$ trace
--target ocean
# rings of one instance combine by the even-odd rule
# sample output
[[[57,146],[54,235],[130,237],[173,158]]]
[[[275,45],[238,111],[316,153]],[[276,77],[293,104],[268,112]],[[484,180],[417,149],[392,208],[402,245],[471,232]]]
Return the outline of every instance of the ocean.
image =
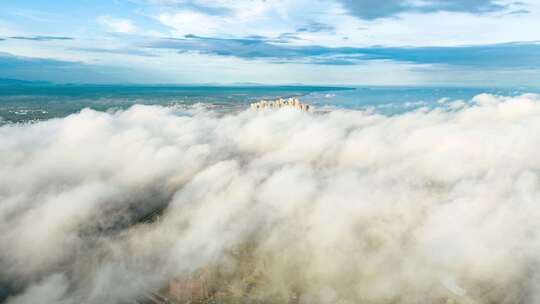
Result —
[[[332,109],[339,108],[374,111],[386,115],[392,115],[424,108],[431,109],[445,105],[453,107],[469,103],[474,96],[484,93],[506,96],[515,96],[526,93],[539,93],[540,89],[534,88],[470,88],[448,87],[344,87],[318,86],[188,86],[170,85],[153,86],[131,85],[79,85],[21,82],[0,83],[0,125],[39,121],[66,116],[87,108],[103,111],[126,109],[135,104],[156,105],[171,107],[188,107],[198,103],[222,112],[237,111],[247,108],[249,103],[263,99],[273,99],[281,97],[298,97],[301,101],[312,105],[317,109]]]

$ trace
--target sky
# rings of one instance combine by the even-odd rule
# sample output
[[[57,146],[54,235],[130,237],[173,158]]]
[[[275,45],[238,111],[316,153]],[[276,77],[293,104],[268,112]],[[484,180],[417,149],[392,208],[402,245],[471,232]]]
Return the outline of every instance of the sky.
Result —
[[[0,2],[0,78],[69,83],[131,83],[226,84],[237,83],[359,85],[518,86],[538,86],[540,80],[540,0],[225,0],[19,0]]]

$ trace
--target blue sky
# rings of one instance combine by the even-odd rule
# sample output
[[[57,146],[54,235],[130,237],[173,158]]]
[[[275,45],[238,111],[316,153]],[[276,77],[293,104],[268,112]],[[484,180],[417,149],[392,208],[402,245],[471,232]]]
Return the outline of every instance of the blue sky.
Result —
[[[60,82],[105,83],[220,83],[254,82],[272,84],[291,83],[361,85],[459,85],[482,86],[538,86],[540,80],[540,0],[530,0],[252,0],[18,0],[0,2],[0,78],[11,78]]]

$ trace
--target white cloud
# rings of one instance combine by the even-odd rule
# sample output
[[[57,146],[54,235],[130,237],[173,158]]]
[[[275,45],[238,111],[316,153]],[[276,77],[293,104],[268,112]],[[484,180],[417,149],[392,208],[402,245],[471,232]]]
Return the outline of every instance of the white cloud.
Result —
[[[256,249],[249,263],[263,270],[264,284],[251,286],[250,295],[263,299],[283,299],[300,290],[301,303],[363,302],[378,303],[433,303],[450,298],[465,303],[536,303],[540,294],[539,237],[540,162],[537,144],[540,140],[540,95],[525,95],[512,98],[480,94],[473,103],[452,111],[419,111],[388,117],[365,112],[337,111],[326,113],[306,113],[288,109],[277,111],[247,111],[223,115],[197,107],[180,110],[151,106],[135,106],[123,112],[102,113],[89,110],[64,118],[28,125],[15,125],[0,127],[0,244],[9,250],[0,250],[0,278],[14,280],[27,287],[22,294],[12,298],[13,303],[34,302],[36,297],[43,303],[97,303],[127,301],[143,291],[161,287],[169,278],[187,276],[200,266],[223,265],[228,283],[243,284],[233,262],[248,263],[228,253],[239,245],[248,243]],[[127,226],[128,221],[166,203],[170,205],[156,223]]]
[[[361,20],[349,14],[339,2],[326,0],[308,1],[258,1],[164,1],[153,2],[154,5],[174,5],[160,11],[155,17],[164,25],[172,28],[175,35],[195,34],[216,37],[239,37],[251,35],[258,35],[274,37],[287,32],[292,33],[312,22],[320,22],[336,28],[335,32],[312,32],[296,33],[302,40],[289,41],[295,44],[319,44],[329,46],[367,46],[376,45],[399,46],[451,46],[469,44],[489,44],[516,41],[529,41],[540,40],[540,36],[537,32],[528,30],[539,26],[540,8],[537,3],[532,2],[522,3],[512,2],[506,10],[479,14],[460,12],[432,12],[416,13],[412,12],[400,13],[397,17],[368,21]],[[207,13],[205,7],[224,8],[228,13],[221,14]],[[509,13],[522,10],[529,13],[514,15]]]
[[[168,13],[163,13],[158,16],[158,20],[163,24],[174,29],[175,35],[183,36],[188,34],[209,35],[214,35],[219,28],[220,30],[220,22],[211,16],[191,11],[182,11],[184,12]]]
[[[2,20],[0,20],[0,38],[4,38],[1,36],[9,36],[16,35],[20,34],[20,32],[16,30],[15,30],[13,25],[6,22]]]
[[[198,1],[197,5],[217,7],[225,9],[228,13],[218,14],[207,13],[204,9],[196,10],[192,7],[188,6],[177,8],[168,8],[156,16],[161,23],[172,28],[175,35],[184,35],[189,34],[228,37],[239,37],[251,35],[257,35],[274,37],[286,32],[295,32],[298,28],[316,20],[314,18],[324,12],[331,12],[333,7],[338,7],[337,4],[324,1],[267,1],[257,0],[255,1],[228,1],[210,2]]]
[[[129,34],[135,34],[138,30],[137,26],[130,20],[126,19],[112,17],[105,15],[97,18],[96,21],[105,28],[106,31],[118,33]]]
[[[161,0],[151,1],[133,0],[138,5],[132,13],[138,15],[106,15],[96,18],[96,28],[69,26],[70,21],[59,19],[55,21],[61,28],[60,32],[53,33],[29,31],[16,32],[20,27],[0,22],[0,38],[18,35],[43,35],[60,34],[77,38],[72,42],[63,41],[35,47],[32,43],[7,39],[1,42],[2,51],[12,54],[31,57],[50,58],[91,63],[120,65],[126,67],[139,67],[154,74],[161,74],[160,80],[168,82],[208,82],[241,81],[273,83],[295,82],[318,83],[331,83],[394,84],[396,79],[403,84],[433,83],[433,78],[444,84],[452,83],[480,85],[510,81],[510,85],[535,82],[537,71],[500,70],[489,74],[472,70],[465,70],[452,66],[456,74],[470,75],[471,80],[436,72],[420,72],[411,65],[384,62],[370,63],[364,66],[346,67],[313,66],[284,64],[283,66],[264,64],[264,59],[252,61],[201,55],[154,52],[163,58],[134,58],[117,54],[91,53],[82,50],[105,44],[108,49],[142,49],[152,43],[151,39],[165,37],[181,38],[188,34],[221,38],[241,38],[254,35],[275,38],[284,33],[289,33],[280,42],[295,45],[318,45],[328,47],[362,47],[380,45],[401,47],[406,46],[438,46],[477,45],[518,41],[540,40],[540,32],[529,30],[539,26],[540,15],[540,5],[532,0],[520,5],[515,1],[499,1],[500,4],[514,2],[508,12],[491,12],[477,15],[453,12],[403,13],[393,18],[363,21],[349,14],[338,1],[327,0],[231,1],[191,1]],[[332,30],[312,31],[300,30],[317,23]],[[517,15],[506,14],[513,10],[528,10],[529,13]],[[399,69],[398,73],[388,73],[390,64]],[[104,32],[129,34],[129,37],[118,35],[104,35]],[[234,69],[222,69],[227,63],[236,64]],[[268,76],[261,74],[262,69]]]

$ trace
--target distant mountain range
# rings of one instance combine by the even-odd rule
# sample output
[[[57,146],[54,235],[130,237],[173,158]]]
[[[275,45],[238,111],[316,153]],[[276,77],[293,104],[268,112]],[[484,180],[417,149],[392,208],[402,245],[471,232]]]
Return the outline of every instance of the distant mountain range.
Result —
[[[59,83],[43,81],[31,81],[6,78],[0,78],[0,87],[47,87],[51,86],[58,87],[134,87],[153,87],[157,88],[164,87],[175,87],[180,88],[184,87],[189,88],[252,88],[256,89],[273,88],[280,88],[309,89],[314,88],[321,89],[344,90],[351,89],[351,87],[326,85],[309,85],[297,83],[283,84],[265,84],[249,82],[240,82],[229,84],[209,83],[187,84],[141,84],[133,83],[103,84],[81,83]]]

